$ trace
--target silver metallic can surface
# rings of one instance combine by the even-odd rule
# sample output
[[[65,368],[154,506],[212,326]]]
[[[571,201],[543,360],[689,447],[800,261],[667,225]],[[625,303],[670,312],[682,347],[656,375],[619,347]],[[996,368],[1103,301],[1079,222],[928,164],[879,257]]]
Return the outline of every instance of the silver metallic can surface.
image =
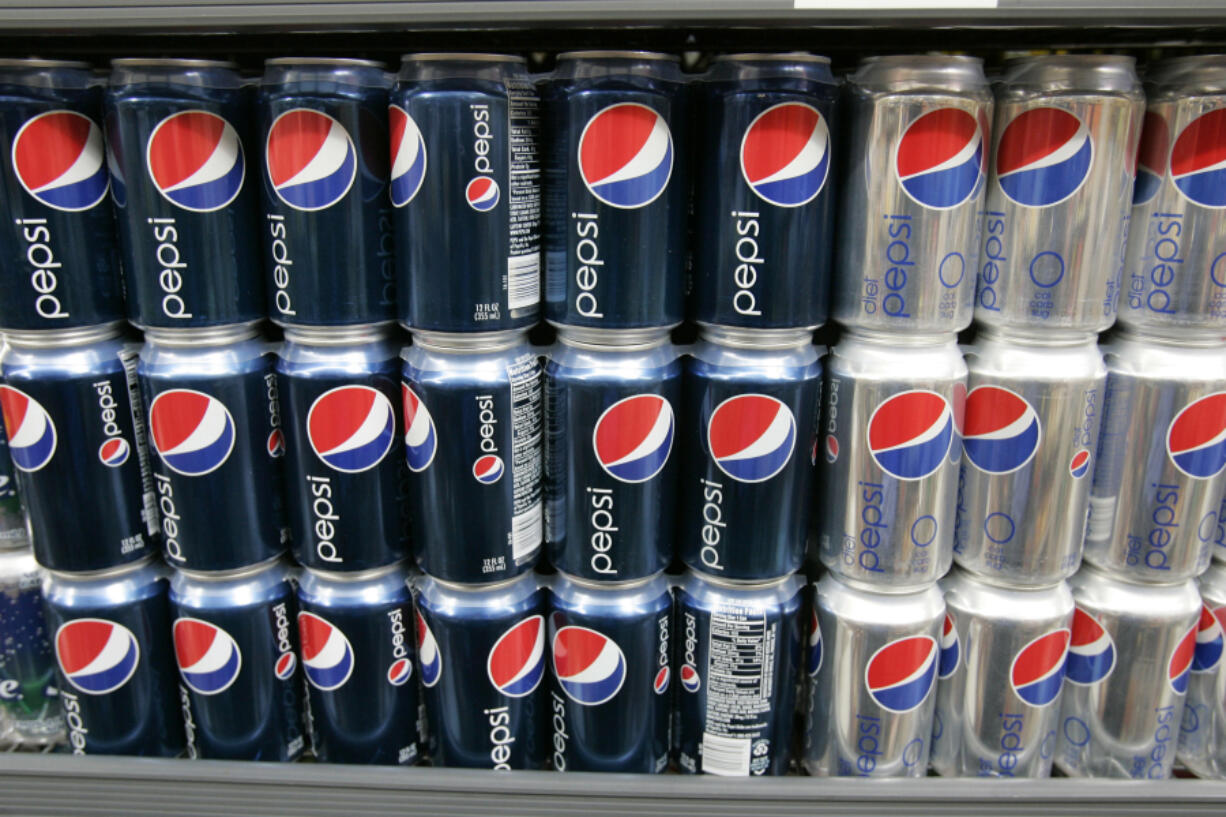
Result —
[[[1076,602],[1055,764],[1068,776],[1163,779],[1170,776],[1194,652],[1200,598],[1192,580],[1162,585],[1142,585],[1118,579],[1087,566],[1068,580]]]
[[[971,323],[992,99],[980,59],[960,56],[909,55],[870,58],[848,78],[846,114],[850,121],[840,213],[842,217],[833,294],[835,319],[846,326],[897,331],[935,332],[960,330]]]
[[[938,668],[938,644],[945,605],[935,584],[910,593],[878,593],[852,583],[844,583],[828,572],[816,585],[820,659],[809,662],[811,682],[804,745],[804,765],[810,774],[822,776],[923,777],[927,771]]]
[[[1226,778],[1226,664],[1223,660],[1223,627],[1226,622],[1226,565],[1215,561],[1198,580],[1202,603],[1197,629],[1195,649],[1183,714],[1177,752],[1178,759],[1191,771],[1203,778]]]
[[[961,451],[959,435],[967,369],[952,335],[898,336],[865,332],[847,332],[828,357],[822,423],[823,440],[819,534],[821,558],[829,570],[886,589],[912,588],[931,583],[948,571],[952,558],[955,501]]]
[[[1131,57],[1096,55],[1059,55],[1023,59],[1008,65],[997,94],[992,157],[979,266],[975,318],[986,324],[1071,332],[1101,331],[1115,320],[1130,209],[1128,203],[1144,101]]]
[[[1049,586],[1074,573],[1080,563],[1092,474],[1092,456],[1097,447],[1106,369],[1093,335],[1055,344],[1041,337],[1004,334],[986,326],[967,353],[968,389],[963,426],[963,453],[959,484],[953,557],[959,565],[992,581],[1020,587]]]
[[[1176,342],[1124,332],[1103,348],[1109,373],[1104,398],[1102,426],[1093,481],[1084,558],[1103,569],[1134,581],[1173,582],[1196,576],[1207,568],[1217,534],[1219,509],[1226,477],[1226,348],[1215,342]]]
[[[946,614],[942,630],[937,701],[934,717],[931,764],[943,776],[1049,777],[1055,750],[1061,698],[1074,604],[1072,594],[1064,582],[1042,589],[1017,589],[991,585],[965,571],[954,570],[939,583],[945,594]]]

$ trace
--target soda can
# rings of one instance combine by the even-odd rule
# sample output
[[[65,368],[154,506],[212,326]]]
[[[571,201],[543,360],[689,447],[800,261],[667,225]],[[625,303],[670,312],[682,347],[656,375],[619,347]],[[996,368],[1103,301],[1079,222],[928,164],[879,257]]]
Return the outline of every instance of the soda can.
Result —
[[[388,80],[382,63],[353,59],[325,58],[279,58],[266,60],[257,102],[262,158],[262,225],[266,287],[270,318],[285,326],[341,326],[393,321],[396,301],[391,208],[387,200],[388,166]]]
[[[820,554],[826,566],[842,576],[885,589],[915,588],[932,582],[947,572],[951,563],[961,445],[959,436],[968,370],[952,335],[893,335],[855,330],[845,334],[827,359],[821,480],[823,501],[818,511]]]
[[[675,56],[641,51],[579,51],[560,54],[555,71],[543,87],[545,198],[545,318],[554,325],[617,329],[676,326],[683,319],[688,207],[688,114],[684,81]]]
[[[1144,331],[1182,336],[1222,334],[1226,329],[1226,209],[1226,184],[1211,152],[1226,124],[1226,55],[1204,55],[1167,60],[1150,67],[1146,73],[1147,108],[1140,140],[1132,202],[1132,214],[1119,319],[1124,324]]]
[[[845,582],[828,572],[816,585],[816,648],[811,644],[807,669],[812,679],[804,743],[804,768],[816,776],[923,777],[927,772],[936,695],[932,694],[939,669],[938,642],[945,605],[935,583],[913,591],[883,593],[853,581]]]
[[[1076,602],[1055,763],[1066,776],[1156,779],[1169,778],[1175,758],[1180,724],[1195,654],[1200,597],[1192,580],[1166,584],[1141,584],[1114,577],[1086,565],[1068,581]]]
[[[125,203],[117,209],[129,321],[143,328],[183,329],[248,322],[265,317],[265,294],[260,266],[256,208],[257,185],[246,183],[257,171],[258,161],[249,169],[252,106],[248,87],[233,64],[208,60],[135,58],[113,60],[105,104],[113,173],[122,179]]]
[[[947,605],[940,640],[936,705],[933,723],[931,765],[941,776],[1042,778],[1050,776],[1060,722],[1060,700],[1064,682],[1074,605],[1072,594],[1064,582],[1033,590],[994,584],[957,568],[939,582]]]
[[[109,183],[101,121],[101,87],[94,81],[87,63],[36,59],[0,59],[0,153],[12,160],[0,162],[0,194],[9,225],[0,234],[0,285],[6,296],[0,300],[0,327],[11,330],[59,330],[116,322],[125,317],[112,209],[106,200]]]
[[[69,752],[80,755],[93,754],[134,755],[174,757],[185,749],[184,726],[177,693],[165,572],[149,558],[142,562],[93,573],[47,572],[42,587],[47,628],[56,654],[59,696],[64,712]]]
[[[1102,331],[1115,321],[1130,219],[1129,193],[1132,189],[1144,99],[1132,57],[1082,54],[1031,57],[1008,64],[998,87],[991,168],[986,204],[975,316],[982,324],[1042,330],[1047,336]]]
[[[429,746],[435,766],[490,768],[499,770],[540,768],[545,759],[546,725],[544,689],[540,687],[549,654],[544,616],[548,602],[535,574],[527,574],[486,585],[451,584],[426,576],[417,584],[415,596],[417,608],[417,653],[430,733]]]
[[[1050,586],[1074,573],[1080,563],[1086,527],[1094,453],[1097,447],[1107,372],[1093,334],[1077,340],[1023,335],[984,327],[967,353],[969,376],[962,432],[962,467],[960,472],[953,556],[960,566],[991,581],[1018,587]]]
[[[266,562],[285,551],[289,532],[284,528],[281,461],[285,449],[272,351],[256,337],[255,329],[239,325],[190,334],[147,332],[137,368],[142,393],[148,407],[155,488],[162,525],[164,556],[173,567],[201,571],[227,571]]]
[[[667,567],[672,559],[679,473],[678,459],[670,457],[675,434],[675,412],[681,405],[681,360],[666,331],[618,336],[607,332],[561,331],[545,366],[545,454],[546,540],[552,565],[571,576],[586,580],[623,581],[647,577]]]
[[[18,485],[29,515],[32,542],[38,562],[49,569],[68,571],[97,571],[144,558],[157,545],[158,517],[147,447],[144,414],[136,380],[135,346],[126,345],[115,326],[104,325],[59,333],[10,333],[1,365],[4,383],[0,388],[0,401]]]
[[[24,509],[16,488],[16,476],[3,423],[3,404],[0,400],[0,549],[18,547],[29,544],[29,533]],[[0,343],[0,362],[6,352]]]
[[[587,581],[559,574],[553,579],[549,628],[553,673],[550,687],[551,763],[556,771],[596,771],[650,774],[666,771],[669,759],[673,691],[670,687],[672,646],[673,594],[663,573],[649,578],[616,583]]]
[[[678,549],[687,566],[729,580],[766,580],[793,572],[801,566],[812,505],[814,444],[818,418],[821,369],[811,335],[806,330],[773,337],[762,332],[704,326],[700,339],[685,362],[683,389],[682,484]]]
[[[1199,777],[1221,779],[1226,777],[1226,691],[1223,685],[1223,628],[1226,624],[1226,565],[1216,561],[1197,579],[1202,602],[1197,628],[1195,649],[1182,718],[1176,759]]]
[[[540,309],[540,171],[538,153],[540,130],[539,102],[523,57],[496,54],[425,53],[405,55],[391,98],[391,198],[397,243],[396,266],[400,301],[399,318],[406,327],[433,332],[491,332],[530,327],[537,322]]]
[[[413,608],[404,565],[396,564],[361,573],[335,573],[307,569],[301,574],[297,590],[299,606],[298,621],[305,677],[309,684],[311,727],[315,756],[320,762],[393,765],[413,765],[419,758],[419,681],[414,675]]]
[[[972,317],[993,98],[980,59],[966,56],[905,55],[868,58],[847,78],[845,116],[851,120],[844,149],[846,178],[842,183],[841,218],[833,292],[834,318],[846,327],[907,332],[952,332],[968,327]]]
[[[1099,445],[1092,487],[1084,558],[1104,570],[1133,581],[1170,583],[1196,576],[1208,567],[1219,523],[1218,516],[1226,480],[1226,351],[1215,341],[1171,340],[1121,331],[1104,349],[1108,372]]]
[[[702,324],[760,328],[815,327],[826,322],[834,212],[832,122],[838,89],[828,58],[800,53],[779,54],[735,54],[716,57],[711,68],[696,86],[699,157],[695,177],[695,232],[691,316]]]
[[[41,587],[41,572],[28,546],[0,550],[0,739],[14,742],[19,746],[38,746],[63,742],[65,737],[64,724],[55,677],[55,662],[45,623]]]
[[[540,551],[543,533],[541,490],[542,470],[542,392],[540,359],[522,332],[510,331],[496,335],[416,334],[415,344],[404,351],[402,388],[411,532],[420,569],[447,582],[489,582],[509,578],[531,569]]]
[[[365,571],[405,559],[409,554],[406,496],[408,472],[399,417],[399,351],[389,330],[366,326],[325,329],[288,328],[275,364],[286,438],[286,496],[294,558],[305,567],[331,571]]]

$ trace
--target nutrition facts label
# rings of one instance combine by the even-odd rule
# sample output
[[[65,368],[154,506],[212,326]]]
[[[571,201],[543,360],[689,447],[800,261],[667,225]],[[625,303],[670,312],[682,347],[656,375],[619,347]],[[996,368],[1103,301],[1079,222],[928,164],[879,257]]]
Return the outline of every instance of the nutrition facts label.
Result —
[[[124,368],[133,425],[133,446],[137,455],[141,474],[143,507],[142,516],[145,523],[148,537],[154,537],[160,530],[160,518],[148,451],[147,431],[144,415],[142,397],[137,376],[138,350],[133,347],[124,349],[120,354],[120,360]]]
[[[769,762],[769,738],[764,736],[769,728],[777,650],[778,628],[770,623],[762,610],[732,606],[726,606],[711,614],[706,681],[707,685],[706,729],[703,738],[703,772],[726,775],[761,773]]]
[[[513,481],[513,509],[511,539],[512,557],[517,563],[531,557],[540,547],[543,529],[541,496],[542,442],[542,381],[539,360],[533,352],[527,352],[514,358],[507,368],[510,383],[513,437],[510,467]]]
[[[507,280],[508,309],[513,310],[534,306],[539,302],[540,264],[540,172],[537,149],[540,132],[539,104],[531,83],[525,81],[507,80],[510,147],[509,198],[509,238]]]

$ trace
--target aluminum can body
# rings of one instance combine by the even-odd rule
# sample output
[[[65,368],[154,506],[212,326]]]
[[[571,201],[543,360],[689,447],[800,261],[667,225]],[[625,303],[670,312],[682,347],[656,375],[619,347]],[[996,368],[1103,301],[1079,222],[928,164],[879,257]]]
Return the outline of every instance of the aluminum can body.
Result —
[[[1197,629],[1195,649],[1181,724],[1177,755],[1179,761],[1199,777],[1221,779],[1226,776],[1226,690],[1223,684],[1223,623],[1226,619],[1226,567],[1216,561],[1197,580],[1202,602]]]

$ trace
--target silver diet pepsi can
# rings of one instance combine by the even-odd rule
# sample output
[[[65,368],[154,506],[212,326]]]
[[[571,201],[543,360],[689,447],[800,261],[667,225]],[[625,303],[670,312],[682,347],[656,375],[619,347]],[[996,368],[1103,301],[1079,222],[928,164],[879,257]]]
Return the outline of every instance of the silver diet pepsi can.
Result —
[[[1197,629],[1191,674],[1181,724],[1177,757],[1191,771],[1203,778],[1226,778],[1226,676],[1223,660],[1223,624],[1226,620],[1226,566],[1216,560],[1198,580],[1202,603]]]

